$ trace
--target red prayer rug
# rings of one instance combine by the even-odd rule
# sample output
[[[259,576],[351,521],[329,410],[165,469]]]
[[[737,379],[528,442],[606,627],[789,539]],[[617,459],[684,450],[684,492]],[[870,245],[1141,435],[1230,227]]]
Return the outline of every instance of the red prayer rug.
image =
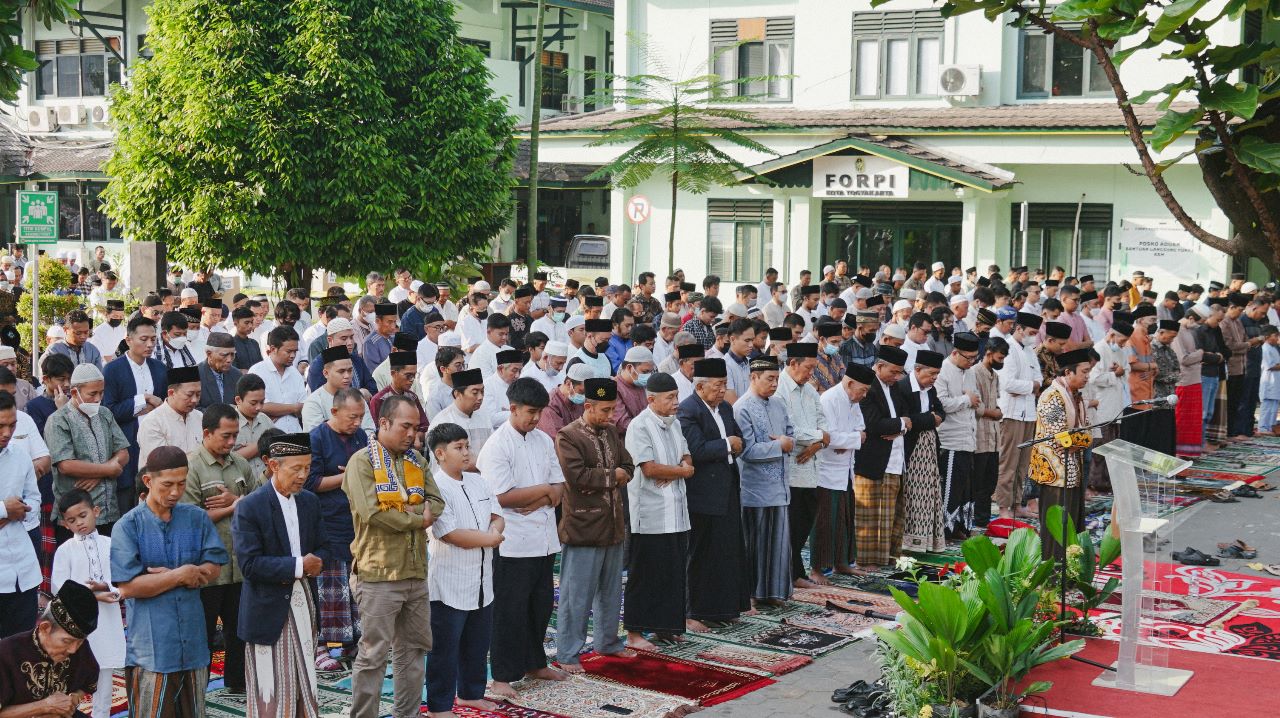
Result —
[[[584,670],[594,678],[693,700],[705,706],[711,706],[731,700],[774,683],[772,679],[755,674],[678,658],[637,649],[635,658],[621,658],[592,652],[580,656],[580,663]]]
[[[113,672],[112,699],[110,711],[111,715],[123,714],[128,707],[125,679],[121,671]],[[92,715],[92,706],[93,698],[91,694],[83,699],[77,709],[86,716]]]

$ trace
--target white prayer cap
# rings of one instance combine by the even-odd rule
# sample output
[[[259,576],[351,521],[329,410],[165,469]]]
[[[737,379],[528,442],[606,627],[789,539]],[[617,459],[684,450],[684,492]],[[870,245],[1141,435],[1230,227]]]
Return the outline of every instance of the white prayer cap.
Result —
[[[12,347],[5,345],[0,345],[0,360],[8,360],[16,358],[16,351]]]
[[[568,347],[567,343],[559,341],[550,341],[545,345],[544,354],[551,356],[568,357]]]
[[[906,275],[901,272],[895,272],[892,277],[892,281],[906,281]]]
[[[830,273],[835,271],[834,265],[826,265],[823,269],[822,274]]]
[[[882,333],[883,336],[885,336],[905,341],[906,336],[904,328],[899,324],[895,323],[891,323],[886,325]]]
[[[50,339],[65,339],[65,331],[61,325],[54,324],[47,328],[46,337]]]
[[[424,283],[420,280],[412,280],[410,287],[411,291],[416,292]]]
[[[1192,305],[1192,310],[1200,319],[1209,318],[1212,314],[1212,310],[1207,305],[1199,304]]]
[[[652,352],[644,346],[634,346],[629,348],[624,357],[623,361],[627,363],[641,364],[644,363],[654,363],[654,358]]]
[[[910,310],[913,306],[910,302],[904,299],[900,299],[892,306],[892,313],[896,313],[903,310]]]
[[[949,284],[960,284],[963,280],[962,275],[951,275],[948,279]]]
[[[952,296],[949,300],[949,305],[954,306],[961,303],[966,303],[969,301],[968,297],[963,294],[957,294]]]
[[[592,378],[597,378],[593,368],[585,363],[580,362],[570,367],[567,373],[568,378],[576,382],[582,382]]]
[[[491,291],[491,286],[486,280],[480,280],[475,283],[472,288],[472,293],[487,293]]]
[[[76,366],[72,374],[70,382],[70,386],[77,386],[97,381],[103,381],[103,375],[99,369],[94,365],[89,363],[84,363]]]
[[[1241,287],[1240,292],[1244,294],[1250,294],[1254,293],[1258,291],[1258,285],[1253,282],[1245,282]]]
[[[913,300],[917,298],[917,291],[913,289],[903,288],[899,293],[901,299],[906,300]]]
[[[441,334],[438,338],[438,346],[442,347],[446,346],[461,347],[461,335],[455,331],[448,331]]]
[[[945,265],[942,261],[937,261],[932,264],[932,270],[935,271],[941,270],[945,270]]]
[[[728,305],[725,310],[725,314],[740,317],[747,317],[747,309],[745,305],[739,302],[735,302]]]
[[[855,293],[855,298],[863,300],[869,299],[872,295],[872,291],[868,288],[863,287],[858,289]]]
[[[682,326],[679,315],[671,312],[666,312],[662,315],[661,324],[662,327],[675,328],[679,328]]]
[[[572,330],[585,325],[585,316],[576,314],[569,317],[565,322],[565,327],[566,331],[572,331]]]
[[[193,298],[197,298],[198,294],[195,289],[189,288],[185,288],[181,290],[179,295],[181,299]]]
[[[330,320],[326,326],[326,336],[331,336],[337,333],[353,329],[351,321],[343,317],[335,317]]]

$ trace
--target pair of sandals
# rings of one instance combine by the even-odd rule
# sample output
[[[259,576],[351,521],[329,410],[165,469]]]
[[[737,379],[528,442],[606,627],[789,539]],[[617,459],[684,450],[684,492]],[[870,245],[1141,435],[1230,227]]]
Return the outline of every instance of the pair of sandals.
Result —
[[[1172,558],[1184,565],[1193,566],[1221,566],[1220,559],[1208,555],[1192,547],[1186,547],[1182,552],[1172,552]]]
[[[1218,543],[1218,555],[1222,557],[1236,559],[1253,559],[1257,557],[1257,550],[1242,540],[1237,540],[1232,543]]]
[[[869,683],[863,680],[858,680],[846,687],[835,690],[832,695],[832,701],[840,704],[840,710],[860,718],[887,718],[891,713],[891,696],[879,681]]]

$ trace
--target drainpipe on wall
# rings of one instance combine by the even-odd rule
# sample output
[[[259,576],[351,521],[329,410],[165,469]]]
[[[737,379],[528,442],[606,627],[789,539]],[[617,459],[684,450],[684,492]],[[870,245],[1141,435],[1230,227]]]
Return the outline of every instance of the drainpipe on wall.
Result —
[[[785,218],[784,231],[784,247],[781,277],[785,279],[791,276],[790,271],[791,232],[792,212],[792,198],[789,194],[786,198],[784,214]]]

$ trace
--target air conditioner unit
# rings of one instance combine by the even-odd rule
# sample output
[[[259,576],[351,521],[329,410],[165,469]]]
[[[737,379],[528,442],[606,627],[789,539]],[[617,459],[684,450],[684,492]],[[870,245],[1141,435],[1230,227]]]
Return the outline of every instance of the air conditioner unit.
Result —
[[[53,108],[42,106],[30,106],[23,109],[23,113],[27,121],[27,128],[29,132],[52,132],[56,130],[58,126],[56,114]]]
[[[980,94],[981,84],[981,65],[945,65],[940,68],[939,77],[939,94],[947,96],[975,96]]]
[[[73,125],[82,124],[87,121],[88,114],[86,108],[82,105],[63,105],[57,107],[57,117],[59,125]]]
[[[96,104],[89,107],[89,116],[93,123],[97,125],[105,125],[109,122],[110,114],[108,105],[104,104]]]

